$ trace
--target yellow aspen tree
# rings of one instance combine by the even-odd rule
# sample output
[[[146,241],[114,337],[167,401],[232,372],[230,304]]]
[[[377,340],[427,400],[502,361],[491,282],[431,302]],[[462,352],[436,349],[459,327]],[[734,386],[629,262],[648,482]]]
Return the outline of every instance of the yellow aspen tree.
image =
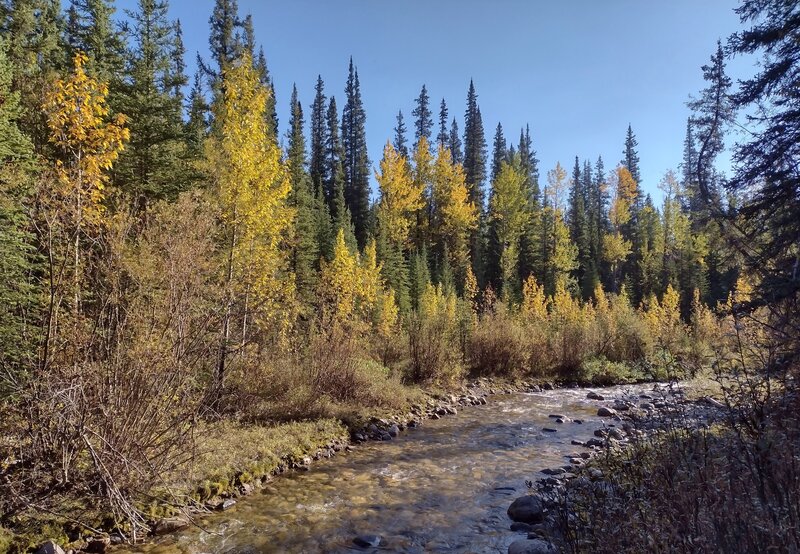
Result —
[[[73,59],[73,72],[68,78],[57,80],[47,93],[43,105],[51,135],[50,140],[60,151],[62,158],[56,161],[57,186],[46,201],[54,211],[67,220],[64,225],[71,244],[74,284],[74,314],[80,313],[81,273],[81,241],[88,228],[95,228],[103,223],[105,188],[108,178],[108,172],[118,157],[130,135],[126,125],[126,117],[120,113],[109,119],[110,112],[106,103],[108,85],[91,77],[84,69],[88,57],[80,51]]]
[[[291,185],[280,151],[269,129],[265,110],[271,91],[260,82],[249,56],[245,56],[224,69],[221,94],[214,106],[214,130],[205,145],[207,171],[214,183],[220,206],[225,239],[226,265],[224,280],[227,298],[221,336],[217,370],[217,385],[222,385],[231,330],[231,318],[234,306],[240,308],[242,344],[247,341],[248,321],[250,317],[265,330],[275,331],[279,338],[283,336],[288,323],[294,292],[294,280],[289,273],[287,252],[283,247],[291,232],[294,213],[287,200]]]
[[[374,238],[367,243],[361,257],[360,262],[357,266],[357,279],[358,287],[356,300],[363,320],[370,321],[380,295],[383,291],[383,281],[381,275],[381,267],[377,261],[376,244]]]
[[[525,280],[523,284],[523,301],[521,307],[521,313],[524,319],[529,322],[545,322],[548,314],[547,309],[548,304],[543,285],[539,284],[533,275],[529,275]]]
[[[417,213],[424,207],[424,185],[412,178],[411,170],[406,159],[395,150],[391,143],[387,142],[380,165],[380,172],[375,173],[376,178],[379,186],[380,196],[378,207],[378,219],[381,230],[389,240],[399,245],[404,249],[408,247],[410,230],[417,221]]]
[[[431,186],[433,159],[427,137],[421,136],[411,156],[412,166],[411,173],[413,182],[416,187],[422,190],[423,200],[426,208],[417,212],[416,224],[413,229],[413,238],[415,249],[422,250],[429,242],[429,237],[431,222],[429,217],[431,212]]]
[[[611,232],[604,235],[602,240],[604,259],[610,264],[613,292],[617,292],[619,288],[618,283],[619,268],[631,253],[632,244],[622,236],[622,229],[631,219],[631,209],[636,196],[636,183],[627,167],[619,166],[616,171],[614,185],[614,194],[609,211],[609,220],[611,224]]]
[[[460,278],[466,281],[471,265],[469,261],[469,237],[477,225],[478,214],[475,206],[470,200],[463,167],[459,164],[453,164],[450,150],[440,147],[431,171],[431,200],[432,234],[439,251],[444,252],[445,246],[450,258],[450,262]]]
[[[359,293],[359,273],[358,260],[355,254],[351,253],[346,243],[343,229],[339,229],[334,245],[333,256],[330,262],[323,262],[320,274],[320,295],[324,303],[325,308],[329,311],[334,321],[345,322],[351,319],[354,313],[356,298]]]

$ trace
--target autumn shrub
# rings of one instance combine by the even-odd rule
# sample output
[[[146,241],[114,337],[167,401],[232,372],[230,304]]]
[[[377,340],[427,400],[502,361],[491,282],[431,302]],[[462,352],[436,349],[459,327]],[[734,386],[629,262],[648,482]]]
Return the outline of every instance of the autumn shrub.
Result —
[[[518,318],[513,315],[503,303],[496,305],[495,309],[485,312],[481,317],[469,340],[468,350],[470,367],[474,372],[484,375],[498,375],[510,377],[517,377],[526,372],[529,360],[528,351],[529,346],[526,334],[526,330]]]
[[[440,285],[436,286],[428,284],[420,301],[420,309],[408,319],[408,333],[409,361],[406,379],[414,383],[433,382],[446,384],[454,381],[463,375],[463,359],[459,343],[459,331],[457,313],[457,300],[454,294],[446,294]]]
[[[74,339],[75,328],[82,334],[82,348],[55,348],[46,367],[36,369],[35,378],[20,393],[16,409],[23,411],[25,423],[14,458],[18,461],[6,470],[15,475],[16,492],[2,495],[10,502],[1,508],[8,518],[32,508],[58,514],[67,497],[77,496],[88,500],[96,513],[109,515],[135,535],[147,526],[134,500],[145,493],[166,473],[186,463],[191,454],[192,429],[203,409],[204,377],[208,369],[206,363],[216,346],[211,329],[216,322],[209,308],[214,304],[212,219],[201,197],[186,195],[176,203],[156,205],[145,228],[136,228],[133,219],[121,214],[108,223],[93,262],[100,279],[85,307],[97,311],[93,325],[88,325],[82,312],[72,313],[66,329],[58,329],[58,337]]]
[[[559,287],[552,299],[548,319],[549,345],[552,350],[555,360],[555,370],[563,374],[569,374],[577,370],[582,362],[591,352],[591,323],[594,316],[592,306],[588,303],[581,305],[580,301],[575,298],[563,287]]]

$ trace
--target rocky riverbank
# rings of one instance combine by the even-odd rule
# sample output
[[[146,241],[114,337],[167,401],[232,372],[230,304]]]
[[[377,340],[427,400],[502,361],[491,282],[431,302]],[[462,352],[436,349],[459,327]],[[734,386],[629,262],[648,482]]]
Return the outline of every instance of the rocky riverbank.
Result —
[[[511,543],[508,554],[552,554],[561,550],[587,503],[599,498],[606,498],[614,494],[614,486],[607,477],[616,467],[637,462],[626,455],[633,446],[647,440],[657,440],[660,434],[678,430],[691,430],[710,426],[725,417],[724,405],[711,397],[703,396],[697,399],[688,399],[684,387],[656,384],[651,391],[625,394],[609,399],[600,391],[588,391],[587,398],[597,402],[597,415],[604,418],[604,425],[594,431],[594,438],[587,441],[573,441],[576,451],[565,456],[565,464],[561,466],[541,468],[539,477],[528,482],[529,493],[514,500],[507,510],[511,521],[510,530],[523,536]]]
[[[485,405],[489,395],[555,388],[553,384],[528,380],[511,382],[493,378],[481,378],[449,390],[425,393],[423,397],[403,411],[342,419],[342,421],[316,425],[316,430],[298,431],[308,437],[282,450],[291,452],[271,460],[263,460],[240,471],[211,475],[196,482],[190,490],[170,497],[170,502],[149,506],[151,537],[175,533],[186,529],[212,512],[231,510],[244,498],[260,490],[282,473],[310,470],[316,461],[332,457],[339,453],[350,451],[369,441],[390,441],[407,431],[423,425],[426,420],[433,420],[457,414],[463,407]],[[102,533],[90,532],[85,529],[75,533],[74,528],[65,532],[65,538],[40,543],[32,550],[38,554],[55,554],[102,553],[125,541],[124,533],[111,529],[101,529]],[[250,441],[259,440],[259,434],[246,437]],[[239,431],[234,430],[228,435],[238,436]],[[182,504],[175,503],[175,499],[184,499]]]

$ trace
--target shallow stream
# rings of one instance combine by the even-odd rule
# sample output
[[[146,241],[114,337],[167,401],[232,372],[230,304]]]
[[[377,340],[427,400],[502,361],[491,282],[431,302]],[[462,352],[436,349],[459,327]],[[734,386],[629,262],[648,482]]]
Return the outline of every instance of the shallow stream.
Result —
[[[251,496],[239,499],[234,509],[200,519],[200,525],[149,544],[120,552],[158,554],[174,553],[195,554],[252,554],[264,552],[506,552],[509,544],[521,536],[510,531],[506,511],[512,500],[526,492],[526,481],[541,477],[538,470],[567,464],[566,456],[584,449],[571,445],[571,440],[587,441],[603,421],[596,415],[599,402],[586,399],[587,389],[561,389],[549,391],[489,396],[487,405],[461,408],[457,415],[424,422],[420,427],[408,430],[392,441],[365,443],[349,453],[315,463],[310,470],[277,477]],[[606,388],[601,392],[609,399],[651,390],[652,386]],[[368,534],[381,535],[381,547],[365,550],[353,545],[354,536]],[[562,415],[568,418],[563,424],[548,416]],[[544,427],[558,430],[545,433]]]

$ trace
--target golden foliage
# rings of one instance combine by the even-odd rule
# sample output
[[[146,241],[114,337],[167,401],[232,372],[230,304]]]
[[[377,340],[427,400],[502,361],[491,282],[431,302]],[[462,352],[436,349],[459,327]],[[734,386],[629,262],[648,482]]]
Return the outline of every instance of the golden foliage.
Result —
[[[249,58],[245,56],[241,61],[225,69],[223,93],[214,107],[215,130],[205,144],[207,170],[215,185],[228,242],[228,284],[234,296],[248,295],[247,303],[257,307],[257,318],[264,324],[285,325],[294,294],[294,281],[289,274],[287,251],[282,247],[291,231],[294,213],[287,200],[291,185],[279,148],[272,138],[265,115],[269,89],[261,84]]]
[[[416,213],[423,208],[424,204],[423,194],[425,185],[412,178],[411,171],[407,160],[395,150],[389,141],[384,148],[383,158],[380,163],[380,173],[375,173],[380,192],[380,200],[378,206],[378,217],[382,232],[386,233],[389,240],[404,247],[408,245],[410,229],[416,221]]]
[[[469,234],[477,225],[478,214],[475,205],[470,201],[463,167],[459,164],[453,164],[450,150],[440,147],[432,169],[432,187],[431,198],[433,218],[433,230],[435,241],[446,247],[451,258],[450,262],[461,274],[465,275],[469,262]]]
[[[109,179],[107,173],[118,157],[130,135],[129,130],[125,127],[126,117],[119,113],[109,122],[109,109],[106,103],[108,85],[89,76],[84,69],[87,59],[83,52],[78,52],[73,59],[73,73],[66,79],[56,81],[46,95],[43,105],[51,135],[50,139],[63,153],[65,159],[55,162],[60,188],[55,194],[64,208],[70,207],[74,209],[75,224],[79,226],[85,223],[100,224],[102,219],[105,182]]]

